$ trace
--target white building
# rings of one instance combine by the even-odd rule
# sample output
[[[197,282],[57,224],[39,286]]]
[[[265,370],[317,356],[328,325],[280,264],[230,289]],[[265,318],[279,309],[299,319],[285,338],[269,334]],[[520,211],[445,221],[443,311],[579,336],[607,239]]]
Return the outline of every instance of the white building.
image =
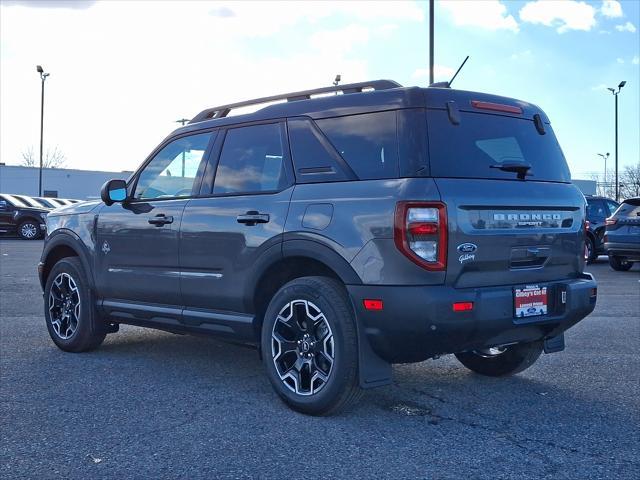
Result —
[[[101,186],[108,180],[116,178],[127,179],[132,172],[119,172],[97,171],[57,168],[42,168],[42,196],[49,197],[80,199],[99,198]],[[0,164],[0,193],[19,194],[38,196],[39,178],[39,169],[32,167],[5,165]]]

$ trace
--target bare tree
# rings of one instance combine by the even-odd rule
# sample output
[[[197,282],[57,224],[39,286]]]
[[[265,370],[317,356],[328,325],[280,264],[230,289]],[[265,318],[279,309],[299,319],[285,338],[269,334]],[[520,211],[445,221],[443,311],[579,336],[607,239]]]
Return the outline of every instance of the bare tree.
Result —
[[[626,165],[623,171],[619,178],[619,184],[620,196],[622,199],[640,196],[640,162],[635,165]]]
[[[44,152],[43,159],[43,168],[59,168],[64,166],[66,162],[66,155],[56,146],[52,149],[48,149]],[[31,146],[22,152],[22,161],[20,165],[30,167],[39,167],[39,156],[34,153],[34,149]]]

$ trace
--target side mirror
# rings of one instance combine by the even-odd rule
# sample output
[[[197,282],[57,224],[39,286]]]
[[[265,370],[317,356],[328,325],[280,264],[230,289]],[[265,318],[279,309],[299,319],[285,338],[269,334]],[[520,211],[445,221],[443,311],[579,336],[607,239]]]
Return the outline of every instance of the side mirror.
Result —
[[[125,201],[127,196],[126,184],[125,180],[113,179],[108,181],[102,186],[101,191],[101,200],[108,206],[113,204],[113,203]]]

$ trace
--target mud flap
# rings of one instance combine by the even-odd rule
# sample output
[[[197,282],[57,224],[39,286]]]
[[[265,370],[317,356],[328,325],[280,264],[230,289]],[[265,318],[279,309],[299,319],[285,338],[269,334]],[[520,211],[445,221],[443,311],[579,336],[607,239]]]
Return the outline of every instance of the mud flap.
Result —
[[[559,352],[564,350],[565,348],[564,333],[562,333],[557,336],[545,339],[544,344],[544,351],[546,354]]]
[[[391,384],[392,382],[392,371],[391,364],[382,359],[373,351],[365,334],[362,325],[358,324],[357,327],[358,332],[359,374],[359,384],[361,388],[368,389]]]

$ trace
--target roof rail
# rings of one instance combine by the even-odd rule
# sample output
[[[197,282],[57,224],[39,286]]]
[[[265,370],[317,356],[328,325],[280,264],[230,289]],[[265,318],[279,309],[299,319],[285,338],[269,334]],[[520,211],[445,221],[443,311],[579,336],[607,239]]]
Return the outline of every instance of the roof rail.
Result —
[[[341,92],[345,94],[361,92],[365,89],[382,90],[401,87],[400,83],[390,80],[375,80],[371,81],[325,87],[259,98],[216,107],[211,108],[204,110],[191,119],[189,123],[195,123],[210,119],[222,118],[227,116],[231,110],[241,107],[266,103],[281,100],[285,100],[289,102],[300,100],[310,99],[312,95],[334,92]]]

